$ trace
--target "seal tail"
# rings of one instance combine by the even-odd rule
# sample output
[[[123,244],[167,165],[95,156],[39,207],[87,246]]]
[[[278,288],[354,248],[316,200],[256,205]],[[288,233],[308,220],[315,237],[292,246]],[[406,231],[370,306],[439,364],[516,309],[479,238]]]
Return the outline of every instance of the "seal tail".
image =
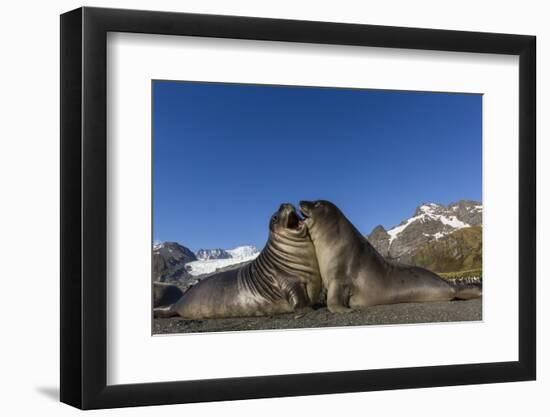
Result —
[[[480,278],[460,278],[450,282],[455,292],[454,297],[455,299],[466,300],[471,299],[478,298],[482,296],[482,282]]]

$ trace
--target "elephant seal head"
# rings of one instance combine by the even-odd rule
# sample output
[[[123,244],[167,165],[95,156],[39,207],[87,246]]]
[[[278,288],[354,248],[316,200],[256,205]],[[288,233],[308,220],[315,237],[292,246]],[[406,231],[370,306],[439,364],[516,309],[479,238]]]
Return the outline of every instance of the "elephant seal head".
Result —
[[[288,203],[283,203],[275,213],[270,217],[269,228],[270,232],[281,237],[294,238],[309,238],[308,236],[307,229],[302,219],[298,215],[294,206]]]
[[[300,201],[300,209],[301,213],[304,218],[303,222],[304,222],[313,238],[313,235],[319,233],[323,234],[333,232],[337,229],[340,222],[345,218],[336,205],[329,201],[325,200],[318,200],[314,201]]]

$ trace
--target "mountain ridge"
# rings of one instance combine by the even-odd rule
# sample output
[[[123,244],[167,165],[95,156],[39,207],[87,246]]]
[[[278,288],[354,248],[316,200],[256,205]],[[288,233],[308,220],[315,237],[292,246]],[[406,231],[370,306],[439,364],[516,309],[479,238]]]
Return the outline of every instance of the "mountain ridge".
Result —
[[[460,200],[446,205],[435,203],[423,203],[417,206],[412,216],[387,230],[381,225],[377,225],[366,237],[373,246],[386,258],[400,262],[427,267],[430,251],[434,251],[433,256],[441,257],[445,247],[453,246],[457,255],[472,252],[479,261],[473,262],[468,261],[461,266],[449,259],[441,265],[445,264],[445,270],[436,272],[446,272],[453,264],[464,268],[468,265],[475,265],[481,267],[481,249],[477,247],[477,241],[481,242],[482,228],[482,216],[483,208],[480,202],[473,200]],[[458,231],[474,228],[472,232],[466,232],[471,238],[466,240],[461,238],[461,234],[450,237]],[[416,256],[419,251],[423,251],[421,255]],[[474,239],[474,235],[480,237]]]
[[[152,277],[153,281],[162,282],[171,282],[184,284],[190,281],[194,281],[195,277],[201,277],[216,272],[217,270],[226,269],[251,261],[261,252],[254,245],[243,245],[228,249],[215,248],[213,249],[200,249],[195,253],[188,248],[176,242],[160,242],[156,241],[153,246],[153,272]]]

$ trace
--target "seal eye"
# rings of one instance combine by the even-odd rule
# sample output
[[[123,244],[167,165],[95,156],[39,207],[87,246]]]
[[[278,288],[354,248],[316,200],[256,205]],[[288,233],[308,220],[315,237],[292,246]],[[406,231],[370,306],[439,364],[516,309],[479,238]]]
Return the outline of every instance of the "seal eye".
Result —
[[[278,216],[276,215],[274,215],[271,220],[273,224],[274,223],[278,221]]]

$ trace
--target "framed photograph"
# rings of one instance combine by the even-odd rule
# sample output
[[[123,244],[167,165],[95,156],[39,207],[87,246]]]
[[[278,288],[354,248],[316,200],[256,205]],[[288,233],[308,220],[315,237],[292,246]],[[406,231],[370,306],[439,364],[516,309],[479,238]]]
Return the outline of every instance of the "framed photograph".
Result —
[[[535,36],[224,16],[93,8],[84,7],[61,15],[61,401],[83,409],[196,402],[532,380],[536,378]]]

